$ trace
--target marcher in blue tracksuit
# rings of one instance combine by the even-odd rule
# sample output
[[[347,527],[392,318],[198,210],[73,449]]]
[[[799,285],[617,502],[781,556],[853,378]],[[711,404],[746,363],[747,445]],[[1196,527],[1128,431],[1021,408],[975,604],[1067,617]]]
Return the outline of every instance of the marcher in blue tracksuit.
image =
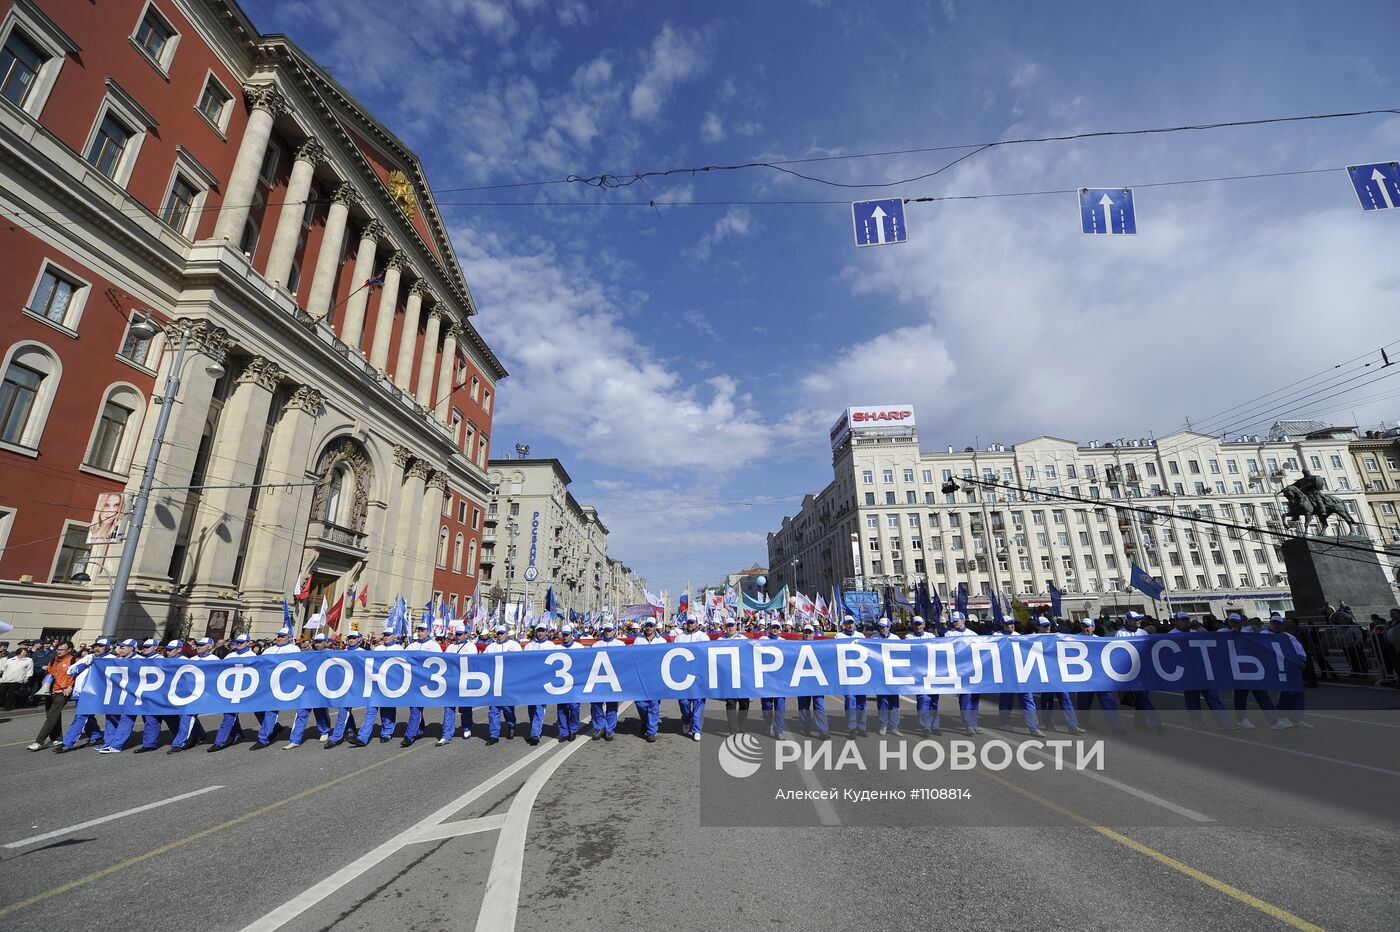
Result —
[[[829,725],[824,696],[801,696],[797,698],[798,715],[804,735],[810,736],[814,727],[818,740],[829,740]],[[801,633],[801,641],[811,641],[817,639],[814,625],[804,624]]]
[[[506,725],[506,738],[514,738],[517,723],[515,706],[488,706],[488,737],[485,743],[490,746],[499,742],[503,718]],[[487,654],[516,652],[522,650],[520,643],[509,635],[509,630],[503,623],[494,629],[495,639],[487,645],[483,652]],[[614,705],[614,728],[615,724],[615,703]]]
[[[268,710],[254,713],[260,724],[256,742],[249,748],[256,751],[267,748],[276,740],[280,727],[278,710]],[[284,626],[277,631],[273,644],[262,651],[264,656],[296,653],[300,652],[300,648],[293,642],[294,633],[292,629]]]
[[[1219,727],[1224,730],[1239,730],[1240,726],[1230,718],[1221,699],[1216,691],[1208,689],[1196,690],[1187,689],[1183,691],[1183,701],[1192,725],[1198,728],[1205,728],[1205,723],[1201,713],[1202,699],[1211,711]],[[1173,627],[1167,634],[1177,637],[1186,637],[1191,631],[1190,615],[1185,612],[1176,612],[1173,616]]]
[[[942,734],[937,694],[920,694],[915,697],[919,729],[925,738]],[[913,618],[913,631],[905,636],[905,640],[934,640],[937,636],[927,630],[926,620],[920,615]]]
[[[656,699],[637,699],[636,705],[641,721],[641,736],[649,743],[655,743],[660,721],[661,701]],[[669,643],[658,633],[656,619],[648,618],[643,623],[642,634],[634,638],[632,646],[648,646],[665,645]]]
[[[562,742],[574,740],[580,729],[580,719],[581,703],[561,703],[556,706],[558,726],[558,740]],[[571,624],[565,623],[561,628],[561,647],[565,649],[586,649],[586,646],[575,637],[575,630]]]
[[[443,709],[442,731],[440,739],[436,742],[436,746],[442,747],[450,744],[456,732],[457,720],[460,713],[463,720],[463,738],[470,738],[473,725],[473,714],[472,707],[458,707],[448,706]],[[473,656],[479,653],[476,643],[461,621],[453,622],[453,640],[445,647],[444,652],[450,654],[462,654]]]
[[[1080,716],[1080,724],[1085,727],[1091,727],[1091,713],[1092,703],[1097,699],[1109,722],[1112,731],[1119,735],[1126,734],[1126,730],[1122,725],[1116,701],[1112,692],[1083,692],[1076,693],[1076,708]],[[1079,622],[1083,636],[1095,637],[1095,621],[1086,617]]]
[[[224,714],[214,742],[208,749],[208,753],[215,753],[225,748],[231,743],[236,743],[242,740],[244,734],[238,712],[230,712]],[[225,656],[225,660],[250,658],[257,655],[251,650],[251,637],[245,632],[235,637],[233,641],[234,649]]]
[[[1256,727],[1247,717],[1248,699],[1252,695],[1272,728],[1278,721],[1277,711],[1268,692],[1264,690],[1234,689],[1233,695],[1234,718],[1241,728],[1252,729]],[[1246,623],[1242,615],[1238,613],[1231,613],[1226,617],[1227,625],[1220,628],[1216,633],[1221,634],[1250,635],[1259,633],[1254,625]]]
[[[1281,691],[1277,709],[1280,714],[1277,720],[1271,727],[1275,730],[1283,730],[1294,727],[1313,728],[1312,724],[1304,719],[1304,709],[1305,699],[1303,690]],[[1269,622],[1270,631],[1285,638],[1289,643],[1291,654],[1287,659],[1301,668],[1306,664],[1306,651],[1296,637],[1286,629],[1286,619],[1281,613],[1275,612],[1270,615]]]
[[[377,723],[379,726],[379,738],[381,743],[387,743],[392,736],[396,723],[396,708],[391,706],[371,706],[366,709],[365,717],[358,732],[349,739],[351,746],[362,747],[366,746],[373,735]],[[398,640],[397,632],[391,627],[386,627],[382,633],[380,643],[371,649],[374,652],[402,652],[405,646]]]
[[[1166,729],[1151,699],[1149,691],[1127,691],[1133,698],[1136,708],[1134,719],[1137,727],[1144,727],[1142,719],[1145,717],[1147,727],[1151,727],[1160,735],[1166,735]],[[1134,611],[1128,611],[1124,617],[1124,623],[1114,635],[1116,637],[1144,637],[1148,634],[1140,625],[1143,615]]]
[[[783,738],[785,729],[785,719],[786,697],[770,697],[761,699],[761,707],[765,724],[768,728],[770,736],[779,739]],[[776,618],[768,623],[766,638],[772,640],[781,640],[782,624]]]
[[[106,714],[103,737],[97,747],[100,753],[119,753],[133,729],[135,717],[116,714]],[[123,659],[133,657],[139,643],[134,639],[128,638],[116,643],[111,652],[113,657]],[[119,736],[122,743],[115,744]]]
[[[680,711],[682,733],[689,735],[694,741],[700,741],[703,723],[705,699],[678,699]],[[684,624],[684,630],[675,636],[673,643],[709,643],[710,639],[707,633],[699,630],[699,619],[692,615],[687,615]]]
[[[619,704],[615,702],[594,702],[589,704],[593,731],[592,740],[612,741],[616,729]],[[612,649],[626,646],[624,642],[615,637],[615,626],[611,621],[605,621],[600,628],[601,636],[593,644],[594,649]]]
[[[136,715],[108,716],[108,723],[104,735],[104,746],[99,753],[119,753],[126,745],[134,729]],[[143,748],[149,737],[151,746],[145,750],[153,749],[159,733],[161,723],[158,715],[143,715],[143,729],[142,734]],[[149,638],[141,643],[137,658],[145,660],[153,660],[159,658],[159,642],[154,638]],[[119,648],[127,646],[127,641],[123,641]],[[125,656],[132,656],[130,651]]]
[[[161,724],[164,723],[172,733],[171,752],[177,752],[186,748],[192,739],[197,743],[205,738],[205,732],[197,716],[172,714],[157,717],[147,716],[143,723],[142,745],[134,752],[138,754],[156,750],[158,745]],[[166,644],[162,650],[166,659],[179,659],[183,657],[184,641],[175,639]]]
[[[284,746],[284,750],[294,749],[301,746],[308,722],[314,715],[321,741],[327,741],[332,731],[332,726],[327,708],[306,709],[302,708],[296,712],[289,736],[288,744]],[[329,644],[329,638],[324,632],[318,630],[312,639],[312,652],[324,652]]]
[[[867,734],[867,696],[847,694],[844,698],[843,705],[845,712],[847,730],[850,738],[861,737]],[[847,613],[843,617],[840,629],[836,635],[836,639],[851,639],[863,637],[855,628],[855,618]]]
[[[1014,705],[1018,705],[1022,711],[1027,730],[1034,737],[1046,737],[1039,724],[1034,694],[1030,692],[998,694],[998,727],[1005,728],[1009,727],[1011,722],[1011,711]],[[1015,626],[1016,622],[1013,616],[1003,615],[1001,619],[1002,630],[996,634],[1005,637],[1018,637]]]
[[[176,736],[166,754],[179,753],[204,741],[207,737],[207,733],[200,720],[198,715],[191,713],[182,713],[177,719],[175,732]],[[219,658],[212,652],[216,641],[210,637],[203,637],[195,643],[196,652],[192,660],[196,662],[214,661]],[[180,656],[182,652],[177,651],[169,656]]]
[[[876,734],[900,736],[901,702],[899,694],[885,694],[876,696],[878,728]],[[891,631],[891,621],[882,616],[876,623],[875,641],[903,639]]]
[[[349,735],[353,744],[356,739],[359,727],[355,720],[352,706],[347,705],[338,709],[335,723],[329,739],[324,747],[328,750],[335,748]],[[345,650],[350,651],[364,650],[363,634],[359,631],[353,629],[346,634],[345,641]],[[371,710],[366,709],[366,715]]]
[[[76,748],[80,740],[86,739],[97,746],[101,745],[103,729],[98,716],[76,713],[69,727],[64,733],[61,742],[53,748],[56,753],[65,753]],[[79,696],[95,660],[107,654],[112,643],[108,637],[99,637],[93,644],[88,654],[73,662],[68,673],[74,677],[72,696]]]
[[[547,705],[543,704],[527,705],[527,711],[529,718],[529,733],[526,740],[529,745],[534,746],[539,744],[542,733]],[[535,627],[532,638],[521,649],[526,651],[537,651],[554,649],[550,629],[541,623]]]
[[[440,653],[442,648],[438,641],[431,636],[431,628],[428,622],[425,620],[418,623],[415,630],[415,638],[407,643],[404,647],[405,652],[417,652]],[[404,737],[401,742],[401,747],[409,747],[422,735],[424,724],[424,707],[410,707],[408,720]]]
[[[957,696],[960,712],[965,734],[970,737],[981,733],[978,721],[980,695],[960,692]],[[951,623],[944,636],[949,637],[963,637],[976,636],[975,632],[967,628],[967,619],[963,612],[953,611],[950,617]]]
[[[1069,693],[1065,691],[1043,692],[1039,695],[1038,705],[1041,726],[1045,729],[1053,729],[1054,713],[1057,706],[1063,711],[1068,731],[1073,734],[1084,734],[1086,730],[1079,726],[1075,705]],[[1051,635],[1053,626],[1051,619],[1045,616],[1040,616],[1037,621],[1038,634],[1043,635]]]

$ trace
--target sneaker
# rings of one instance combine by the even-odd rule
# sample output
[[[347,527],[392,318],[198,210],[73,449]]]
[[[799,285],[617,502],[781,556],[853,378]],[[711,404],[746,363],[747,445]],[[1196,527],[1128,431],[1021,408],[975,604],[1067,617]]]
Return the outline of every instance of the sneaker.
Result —
[[[605,732],[603,735],[604,740],[610,742],[614,740],[614,736],[613,732]]]
[[[334,748],[338,746],[341,742],[336,740],[328,740],[325,745],[323,749],[329,750]]]
[[[701,732],[692,732],[692,739],[697,742],[702,741]]]
[[[603,732],[595,732],[590,739],[593,741],[597,741],[603,738]]]
[[[569,742],[573,742],[577,736],[577,734],[569,734],[565,740]]]
[[[540,738],[533,736],[528,736],[526,739],[526,743],[531,746],[537,746],[540,742]]]
[[[877,729],[877,735],[883,736],[888,733],[886,726],[879,726]]]
[[[1306,720],[1298,719],[1292,721],[1293,727],[1309,729],[1313,729],[1315,726]]]
[[[400,747],[405,748],[411,747],[416,739],[415,738],[405,737],[400,741]]]
[[[356,736],[351,736],[348,740],[353,747],[362,748],[367,746],[367,742],[363,741]]]
[[[1047,737],[1045,732],[1037,728],[1038,729],[1031,729],[1028,731],[1029,735],[1033,737],[1042,739]]]
[[[903,735],[902,731],[896,728],[894,728],[889,730],[888,735],[893,736],[902,737]]]
[[[1237,722],[1233,722],[1226,726],[1225,730],[1233,732],[1242,730],[1242,725]]]
[[[329,735],[325,734],[321,734],[318,739],[319,742],[327,742],[329,739]]]
[[[36,741],[27,746],[27,751],[36,752],[42,750],[50,745],[46,743],[41,743]]]
[[[442,738],[435,743],[435,747],[443,747],[448,746],[451,742],[451,738]]]
[[[499,743],[499,738],[493,737],[488,737],[485,741],[485,745],[490,746]]]
[[[53,748],[55,753],[65,753],[75,749],[62,744],[61,744]]]
[[[648,733],[644,735],[644,739],[649,743],[656,743],[656,735],[653,733]]]
[[[1086,729],[1079,727],[1073,727],[1068,729],[1069,733],[1076,735],[1082,735],[1087,733]]]
[[[121,753],[121,749],[119,748],[108,746],[104,746],[99,753],[106,754],[112,754]]]
[[[299,742],[289,743],[284,746],[283,750],[290,750],[295,749],[301,746]]]
[[[1287,719],[1280,719],[1270,726],[1270,730],[1280,731],[1289,729],[1294,727],[1292,722]]]
[[[1244,729],[1254,729],[1256,726],[1248,719],[1247,718],[1239,720],[1239,725]]]

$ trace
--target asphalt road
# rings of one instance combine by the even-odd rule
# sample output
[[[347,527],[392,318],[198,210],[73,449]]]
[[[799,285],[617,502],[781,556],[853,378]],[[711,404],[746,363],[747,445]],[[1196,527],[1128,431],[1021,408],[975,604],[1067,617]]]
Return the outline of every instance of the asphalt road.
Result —
[[[921,927],[1139,929],[1394,929],[1400,903],[1394,876],[1400,850],[1400,694],[1326,687],[1308,692],[1315,730],[1198,732],[1168,709],[1166,736],[1132,728],[1123,738],[1101,731],[1103,770],[900,768],[914,742],[912,707],[904,710],[905,758],[892,751],[882,771],[872,700],[870,737],[853,742],[867,769],[786,766],[735,779],[718,767],[724,711],[711,709],[699,744],[679,735],[672,702],[655,745],[637,738],[634,713],[625,713],[615,742],[456,741],[448,748],[393,743],[327,751],[313,740],[294,750],[97,755],[24,751],[40,721],[32,713],[0,720],[0,929],[523,929],[713,929],[743,923],[771,928],[874,929]],[[988,727],[970,745],[1016,747],[1028,738],[1017,713],[1007,731]],[[857,800],[841,793],[922,790],[954,792],[957,798]],[[835,800],[774,798],[787,790],[835,792]],[[762,735],[751,740],[767,761],[778,746]],[[994,703],[983,701],[983,725],[995,722]],[[948,731],[937,742],[948,751],[960,736]],[[954,703],[942,700],[946,727]]]

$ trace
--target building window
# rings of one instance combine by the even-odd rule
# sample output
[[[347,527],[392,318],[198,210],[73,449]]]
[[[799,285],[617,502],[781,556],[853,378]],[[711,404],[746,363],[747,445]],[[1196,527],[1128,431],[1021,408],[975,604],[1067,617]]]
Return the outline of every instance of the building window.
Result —
[[[862,483],[866,485],[873,484],[873,470],[862,470]]]
[[[196,186],[183,176],[177,174],[172,185],[161,214],[163,220],[179,234],[188,235],[188,225],[193,213],[195,202],[201,192]]]
[[[59,269],[45,260],[26,308],[28,313],[71,332],[76,331],[82,308],[85,303],[88,291],[88,284]]]
[[[3,557],[4,551],[12,524],[15,513],[14,509],[0,509],[0,557]]]
[[[260,228],[253,218],[249,217],[245,223],[239,246],[241,252],[251,260],[256,251],[260,235]]]
[[[480,396],[481,384],[479,378],[473,376],[471,380],[470,395],[473,402],[479,401]]]
[[[17,31],[12,31],[0,52],[0,94],[23,109],[37,82],[45,58],[39,50]]]
[[[473,539],[469,542],[468,554],[468,558],[466,571],[467,575],[476,575],[477,567],[477,562],[478,544],[477,540]]]
[[[134,43],[163,71],[168,70],[170,60],[173,55],[177,34],[170,24],[153,5],[148,4],[133,36]]]
[[[50,582],[59,583],[69,582],[76,571],[78,564],[85,562],[90,554],[91,546],[87,541],[89,529],[87,524],[67,521],[57,554]]]
[[[152,368],[149,364],[154,336],[144,337],[132,332],[132,321],[128,321],[127,328],[118,355],[122,358],[144,369]]]
[[[232,97],[210,73],[207,77],[197,105],[198,112],[216,129],[221,133],[225,132],[231,111]]]
[[[48,349],[37,344],[22,344],[11,348],[0,384],[0,442],[31,452],[36,450],[57,387],[60,371],[57,359]]]
[[[99,129],[88,151],[87,161],[107,177],[114,180],[124,152],[135,131],[108,113],[99,125]]]
[[[142,408],[142,398],[131,386],[119,386],[110,390],[103,405],[84,461],[85,465],[109,473],[125,473],[128,469],[138,421],[133,421],[134,415]]]
[[[472,513],[471,526],[474,531],[480,528],[481,512],[479,508],[473,508]]]
[[[275,185],[280,153],[276,146],[270,143],[265,151],[259,171],[259,179],[264,186],[271,187]]]
[[[491,411],[491,405],[492,397],[490,391],[485,391],[483,394],[482,406],[484,411],[489,414]]]
[[[448,552],[450,536],[448,529],[444,527],[440,529],[436,564],[438,569],[445,569],[447,565]]]
[[[453,549],[452,570],[455,573],[460,573],[462,569],[462,563],[464,544],[464,534],[458,533],[455,537]]]
[[[894,482],[894,474],[892,469],[884,469],[882,472],[882,483],[891,484]]]
[[[465,499],[459,502],[457,519],[458,523],[465,524],[466,522],[467,510],[468,506]]]

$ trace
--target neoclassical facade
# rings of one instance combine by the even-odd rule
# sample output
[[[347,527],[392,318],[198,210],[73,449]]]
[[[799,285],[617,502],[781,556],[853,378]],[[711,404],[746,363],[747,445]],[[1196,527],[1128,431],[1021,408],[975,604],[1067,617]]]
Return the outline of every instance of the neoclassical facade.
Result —
[[[0,284],[7,322],[0,403],[0,613],[23,633],[97,633],[163,404],[172,404],[120,625],[129,633],[268,631],[282,619],[281,601],[309,576],[313,595],[301,613],[353,591],[368,593],[349,615],[359,625],[377,622],[398,594],[418,606],[435,596],[463,607],[476,592],[494,395],[505,370],[470,322],[477,309],[416,155],[286,37],[261,37],[236,4],[222,0],[120,0],[94,5],[48,0],[0,0],[0,36],[7,70],[0,77]],[[145,340],[131,326],[149,314],[163,332]],[[164,398],[182,343],[177,397]]]

